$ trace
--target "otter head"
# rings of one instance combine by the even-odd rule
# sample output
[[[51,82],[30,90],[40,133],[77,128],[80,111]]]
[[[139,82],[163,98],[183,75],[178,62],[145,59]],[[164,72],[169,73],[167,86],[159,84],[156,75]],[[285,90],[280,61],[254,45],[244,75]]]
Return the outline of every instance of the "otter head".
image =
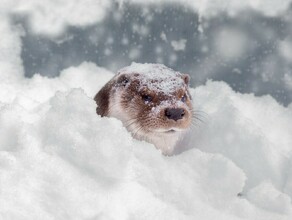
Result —
[[[131,132],[134,138],[152,143],[165,154],[171,154],[178,140],[182,137],[186,130],[190,127],[192,119],[192,110],[191,97],[188,89],[189,77],[187,74],[182,74],[160,64],[138,64],[134,63],[131,66],[121,69],[118,73],[105,87],[108,91],[108,106],[104,115],[117,118],[121,120],[126,128]]]

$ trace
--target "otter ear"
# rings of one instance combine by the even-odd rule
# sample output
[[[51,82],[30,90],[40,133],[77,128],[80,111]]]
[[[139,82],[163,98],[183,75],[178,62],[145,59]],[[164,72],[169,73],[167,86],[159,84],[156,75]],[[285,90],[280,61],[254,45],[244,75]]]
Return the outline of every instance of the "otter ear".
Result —
[[[128,76],[126,75],[122,75],[118,77],[117,82],[118,84],[122,86],[126,86],[130,81]]]
[[[182,77],[184,81],[188,86],[190,81],[190,76],[187,74],[182,74]]]
[[[96,113],[99,115],[103,116],[107,116],[108,113],[110,93],[111,87],[111,81],[110,81],[95,95],[94,100],[95,100],[97,105],[96,109]]]

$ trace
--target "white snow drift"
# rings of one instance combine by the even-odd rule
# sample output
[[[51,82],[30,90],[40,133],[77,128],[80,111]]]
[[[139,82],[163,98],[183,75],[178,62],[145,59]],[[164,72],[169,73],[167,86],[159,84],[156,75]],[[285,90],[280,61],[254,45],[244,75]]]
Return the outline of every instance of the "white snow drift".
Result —
[[[165,157],[150,144],[134,140],[118,120],[111,118],[100,118],[95,112],[94,94],[112,77],[112,73],[91,63],[84,63],[77,67],[72,67],[62,71],[60,77],[51,79],[37,75],[30,79],[24,77],[22,63],[20,56],[22,30],[10,24],[9,16],[1,13],[0,26],[1,37],[0,44],[0,219],[77,219],[198,219],[202,220],[213,219],[257,219],[270,220],[291,219],[292,175],[291,162],[292,150],[292,103],[287,107],[280,106],[271,96],[257,97],[235,93],[226,83],[209,81],[206,85],[192,89],[194,108],[199,111],[204,122],[196,121],[197,125],[192,128],[186,145],[181,147],[181,152],[173,157]]]
[[[239,218],[256,219],[288,219],[292,217],[291,208],[292,185],[291,160],[291,145],[292,105],[285,109],[268,96],[259,98],[234,92],[224,82],[209,82],[205,85],[192,90],[195,110],[205,111],[203,121],[193,128],[187,145],[182,147],[181,153],[172,157],[165,157],[150,144],[133,140],[120,121],[110,118],[101,118],[95,114],[95,104],[92,98],[97,90],[112,77],[111,73],[90,63],[64,70],[58,78],[50,79],[36,75],[31,79],[10,77],[0,86],[1,95],[6,93],[2,88],[9,88],[11,99],[1,98],[0,119],[0,216],[4,219],[161,219],[235,219]]]

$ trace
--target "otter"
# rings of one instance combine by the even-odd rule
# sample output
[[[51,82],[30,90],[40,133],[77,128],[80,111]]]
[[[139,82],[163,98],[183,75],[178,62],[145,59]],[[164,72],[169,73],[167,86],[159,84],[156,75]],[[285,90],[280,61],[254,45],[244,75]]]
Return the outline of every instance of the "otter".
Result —
[[[144,64],[132,63],[130,66],[124,67],[95,95],[94,99],[97,105],[96,112],[98,115],[112,117],[119,119],[135,139],[146,141],[153,144],[165,155],[172,155],[178,142],[185,134],[192,122],[192,103],[191,96],[189,92],[189,75],[175,71],[161,64]]]

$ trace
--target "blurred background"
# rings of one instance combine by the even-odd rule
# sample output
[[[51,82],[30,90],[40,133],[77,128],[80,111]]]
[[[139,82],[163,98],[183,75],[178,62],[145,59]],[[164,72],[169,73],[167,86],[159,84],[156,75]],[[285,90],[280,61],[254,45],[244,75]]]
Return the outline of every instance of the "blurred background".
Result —
[[[274,5],[283,4],[283,1],[273,1],[259,1],[263,3],[252,7],[247,5],[232,7],[232,11],[227,3],[232,1],[221,1],[227,4],[222,7],[220,1],[214,7],[218,10],[210,10],[206,14],[206,8],[190,7],[190,4],[173,1],[163,1],[159,3],[140,3],[140,1],[112,1],[103,11],[104,15],[102,19],[84,26],[69,25],[62,31],[52,34],[35,31],[28,17],[23,14],[15,14],[12,21],[23,28],[21,57],[22,57],[26,77],[31,77],[37,73],[50,77],[55,77],[64,69],[71,66],[76,66],[85,61],[93,62],[114,72],[132,62],[146,63],[144,62],[162,63],[174,69],[191,75],[191,86],[194,87],[205,83],[209,79],[226,81],[234,90],[244,93],[253,93],[258,96],[268,94],[272,96],[282,105],[287,106],[292,100],[292,9],[290,1],[284,1],[285,5],[278,9],[274,9]],[[262,9],[267,4],[267,8]]]

